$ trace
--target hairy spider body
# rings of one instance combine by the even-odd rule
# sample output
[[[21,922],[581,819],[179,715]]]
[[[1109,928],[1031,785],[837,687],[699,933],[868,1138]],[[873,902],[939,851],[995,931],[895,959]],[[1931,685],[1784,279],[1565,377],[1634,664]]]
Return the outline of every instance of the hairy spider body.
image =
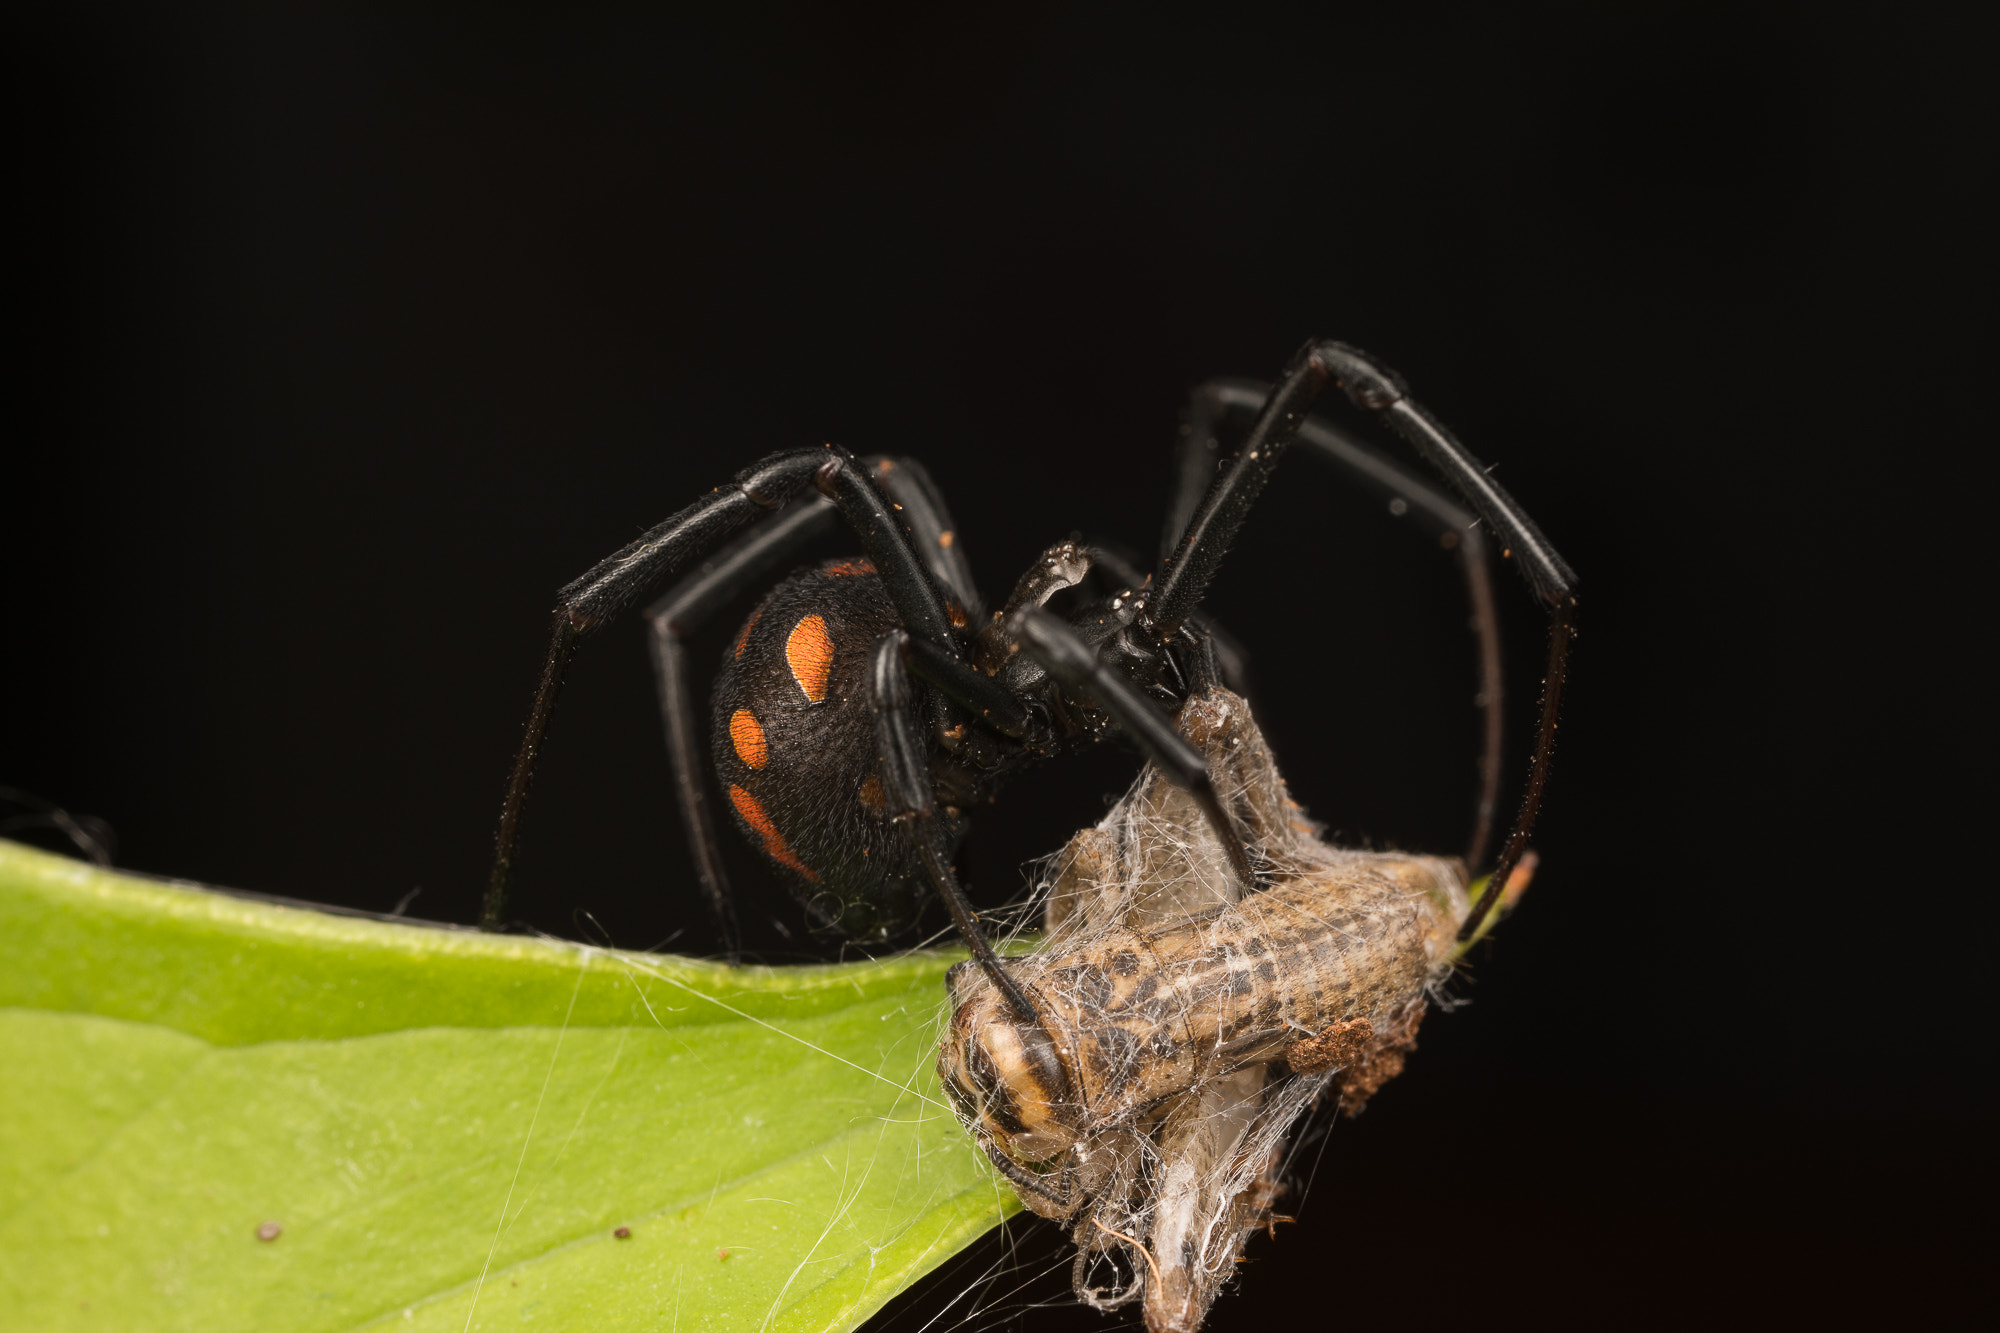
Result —
[[[737,826],[806,907],[815,924],[860,939],[886,939],[912,922],[932,890],[920,855],[895,826],[877,763],[868,675],[876,642],[899,629],[895,608],[871,563],[842,558],[788,576],[760,602],[726,652],[712,695],[711,762]],[[943,806],[939,832],[949,854],[963,835],[965,822],[954,806]],[[933,738],[926,748],[926,761],[937,772],[942,748]]]
[[[753,610],[725,655],[711,698],[711,754],[716,776],[738,827],[807,910],[815,924],[864,941],[887,939],[911,923],[932,891],[923,854],[902,831],[883,775],[878,734],[885,693],[907,690],[907,715],[919,722],[923,765],[913,782],[929,787],[935,843],[949,859],[969,827],[968,810],[993,800],[1000,785],[1018,770],[1116,731],[1114,717],[1091,697],[1065,691],[1033,655],[1010,650],[1007,617],[1079,582],[1090,569],[1089,553],[1071,540],[1045,551],[1006,605],[979,628],[956,601],[946,604],[946,619],[969,660],[1021,706],[1006,735],[971,718],[921,679],[901,681],[894,668],[907,651],[893,601],[873,564],[864,558],[832,559],[784,578]],[[1078,639],[1087,645],[1106,639],[1129,620],[1140,600],[1124,593],[1095,604],[1076,618]],[[910,460],[871,460],[874,473],[916,468]],[[896,658],[879,663],[891,679],[870,680],[888,643]]]
[[[911,921],[929,892],[941,898],[980,967],[1023,1022],[1038,1012],[986,943],[951,865],[970,807],[987,800],[1010,773],[1117,731],[1187,795],[1220,847],[1239,893],[1260,887],[1242,830],[1217,794],[1208,760],[1177,732],[1170,712],[1221,677],[1199,603],[1257,497],[1294,440],[1334,462],[1431,524],[1464,567],[1482,648],[1480,697],[1489,713],[1480,807],[1466,861],[1482,860],[1498,777],[1498,649],[1482,521],[1550,612],[1550,668],[1527,792],[1495,867],[1496,886],[1521,859],[1546,780],[1571,625],[1573,574],[1528,517],[1469,452],[1407,394],[1396,376],[1346,344],[1311,341],[1272,387],[1213,381],[1192,397],[1157,564],[1149,574],[1067,541],[1051,546],[989,617],[942,497],[913,460],[859,459],[835,447],[774,453],[632,542],[561,590],[551,644],[504,806],[482,924],[498,927],[529,779],[577,639],[631,606],[670,572],[693,566],[647,613],[677,796],[700,878],[732,958],[737,950],[734,914],[716,842],[715,797],[822,925],[882,939]],[[729,600],[771,575],[838,520],[860,538],[861,556],[789,576],[768,595],[730,651],[714,695],[710,744],[701,741],[685,640]],[[1406,439],[1454,485],[1475,514],[1307,411],[1331,385]],[[1059,617],[1043,604],[1084,577],[1095,559],[1113,570],[1113,595]],[[1220,447],[1229,420],[1251,420],[1233,451]],[[1497,887],[1460,924],[1469,934]]]

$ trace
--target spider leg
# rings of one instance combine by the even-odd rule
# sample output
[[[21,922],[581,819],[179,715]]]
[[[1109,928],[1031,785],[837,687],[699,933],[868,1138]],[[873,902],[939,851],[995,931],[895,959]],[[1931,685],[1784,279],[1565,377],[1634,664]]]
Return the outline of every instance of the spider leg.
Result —
[[[1004,735],[1018,739],[1024,735],[1030,724],[1029,712],[1021,700],[992,677],[920,640],[906,639],[902,643],[902,657],[907,668]]]
[[[1112,641],[1113,655],[1142,669],[1152,662],[1198,604],[1243,519],[1322,390],[1336,384],[1358,406],[1374,412],[1443,475],[1497,535],[1504,559],[1513,559],[1551,619],[1549,656],[1533,760],[1524,798],[1484,892],[1461,928],[1460,939],[1469,938],[1485,917],[1524,851],[1545,789],[1554,744],[1575,611],[1576,574],[1521,507],[1435,417],[1409,397],[1400,379],[1359,350],[1338,342],[1314,340],[1302,348],[1270,394],[1249,433],[1191,517],[1171,556],[1164,560],[1144,615]]]
[[[651,629],[649,640],[678,805],[701,887],[719,926],[727,960],[733,965],[740,960],[740,934],[720,853],[719,836],[709,800],[706,766],[685,640],[711,618],[715,611],[806,544],[833,528],[836,510],[827,498],[816,496],[793,504],[768,523],[740,537],[697,568],[643,613]]]
[[[775,453],[739,473],[732,481],[659,524],[561,589],[548,651],[504,799],[492,871],[480,918],[482,929],[499,929],[526,794],[568,664],[580,637],[636,603],[661,578],[719,545],[739,528],[782,507],[810,482],[832,501],[874,563],[900,619],[913,636],[951,656],[962,656],[944,600],[908,535],[852,454],[830,446]],[[943,702],[941,715],[955,706]]]
[[[930,878],[976,962],[1024,1021],[1039,1024],[1038,1012],[998,959],[978,926],[976,914],[951,869],[935,827],[932,782],[919,723],[913,713],[903,654],[908,635],[898,630],[878,639],[871,661],[869,688],[885,802],[905,835],[920,852]]]
[[[984,618],[982,602],[974,584],[970,564],[942,495],[921,463],[911,458],[863,460],[876,486],[901,510],[900,515],[913,543],[938,587],[954,598],[975,624]]]
[[[1258,883],[1240,835],[1224,809],[1212,783],[1205,758],[1177,730],[1173,721],[1121,672],[1100,662],[1097,652],[1082,641],[1062,618],[1035,605],[1014,612],[1012,627],[1022,647],[1063,687],[1086,690],[1097,698],[1125,732],[1171,781],[1191,794],[1203,812],[1224,849],[1245,892],[1254,891]]]
[[[1186,692],[1191,697],[1205,693],[1219,685],[1227,686],[1227,674],[1221,663],[1216,641],[1212,631],[1197,633],[1184,629],[1183,637],[1192,641],[1188,644],[1186,676],[1187,680]]]
[[[1502,759],[1504,680],[1489,541],[1472,513],[1393,458],[1323,418],[1309,415],[1300,423],[1295,441],[1309,452],[1331,462],[1387,500],[1395,512],[1408,514],[1457,557],[1466,588],[1478,653],[1478,700],[1484,731],[1479,762],[1479,792],[1465,859],[1472,868],[1483,863],[1497,811]],[[1215,476],[1225,426],[1252,421],[1271,395],[1271,384],[1245,379],[1217,379],[1197,387],[1190,396],[1184,435],[1176,460],[1175,489],[1162,537],[1162,559],[1171,556],[1181,534]]]

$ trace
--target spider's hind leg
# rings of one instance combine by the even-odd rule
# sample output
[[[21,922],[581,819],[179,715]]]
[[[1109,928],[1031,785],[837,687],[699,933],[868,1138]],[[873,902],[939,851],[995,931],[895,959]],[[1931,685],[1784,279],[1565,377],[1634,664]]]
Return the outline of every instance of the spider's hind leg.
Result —
[[[833,529],[836,516],[832,501],[815,495],[790,506],[771,521],[737,540],[699,567],[643,612],[650,629],[649,641],[677,801],[701,888],[716,920],[728,962],[740,962],[741,934],[721,856],[691,678],[686,642],[720,608],[810,542]]]
[[[904,629],[946,658],[964,660],[963,611],[956,616],[932,571],[951,548],[938,531],[931,551],[918,551],[908,527],[896,518],[896,507],[867,476],[864,465],[842,449],[830,446],[772,454],[603,559],[559,591],[550,642],[506,789],[480,924],[484,930],[501,929],[526,797],[569,662],[581,637],[637,604],[665,576],[721,546],[747,524],[769,517],[811,485],[827,498],[859,539]],[[941,698],[934,703],[936,731],[945,739],[960,733],[953,700]],[[942,516],[942,503],[923,506]],[[922,495],[935,500],[934,487]],[[744,549],[769,550],[754,543]]]

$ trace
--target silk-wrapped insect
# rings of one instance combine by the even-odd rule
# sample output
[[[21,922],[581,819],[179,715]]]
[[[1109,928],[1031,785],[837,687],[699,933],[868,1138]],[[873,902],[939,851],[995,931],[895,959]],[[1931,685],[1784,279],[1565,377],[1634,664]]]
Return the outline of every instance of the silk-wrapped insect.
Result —
[[[1329,1097],[1350,1115],[1402,1067],[1428,1003],[1466,946],[1458,937],[1471,905],[1463,861],[1335,848],[1292,800],[1244,700],[1215,687],[1188,699],[1177,718],[1182,732],[1204,755],[1257,867],[1260,889],[1244,894],[1227,853],[1185,789],[1151,766],[1101,823],[1078,834],[1050,863],[1042,947],[1007,963],[1011,977],[1037,1014],[1032,1022],[969,960],[950,973],[951,1016],[937,1064],[957,1114],[1032,1211],[1070,1223],[1077,1248],[1072,1286],[1086,1303],[1109,1309],[1140,1298],[1152,1333],[1192,1333],[1227,1280],[1250,1232],[1272,1225],[1287,1137],[1305,1110]],[[1530,856],[1513,875],[1492,916],[1512,905],[1533,869]],[[1122,1251],[1112,1289],[1094,1285],[1095,1261]]]

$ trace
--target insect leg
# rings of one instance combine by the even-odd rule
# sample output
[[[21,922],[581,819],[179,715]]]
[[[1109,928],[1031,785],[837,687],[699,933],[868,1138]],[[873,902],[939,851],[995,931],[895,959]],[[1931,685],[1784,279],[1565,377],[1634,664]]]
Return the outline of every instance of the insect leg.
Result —
[[[998,1170],[1019,1189],[1047,1200],[1056,1207],[1066,1209],[1075,1207],[1075,1191],[1066,1171],[1061,1190],[1053,1189],[1042,1179],[1016,1163],[981,1134],[978,1138],[978,1143]]]
[[[973,909],[953,873],[936,830],[930,773],[920,728],[911,708],[911,696],[903,660],[906,633],[897,630],[878,639],[871,661],[869,686],[885,802],[923,860],[933,884],[975,960],[1022,1020],[1039,1025],[1039,1015],[982,935]]]
[[[1400,513],[1405,511],[1457,558],[1466,587],[1478,653],[1478,698],[1484,732],[1478,768],[1479,792],[1465,860],[1474,869],[1483,862],[1495,820],[1501,774],[1504,683],[1490,544],[1474,515],[1400,462],[1321,417],[1309,416],[1301,422],[1295,440],[1305,450],[1335,465],[1383,497]],[[1271,394],[1271,384],[1247,379],[1216,379],[1194,389],[1185,418],[1188,432],[1181,445],[1175,494],[1163,538],[1163,555],[1169,555],[1214,475],[1224,429],[1241,429],[1253,420]],[[1187,489],[1197,482],[1202,490]]]
[[[1020,643],[1062,686],[1090,691],[1154,764],[1178,786],[1189,792],[1205,814],[1246,893],[1256,890],[1256,878],[1240,836],[1226,813],[1214,788],[1205,758],[1179,733],[1171,719],[1120,672],[1099,662],[1097,654],[1059,617],[1039,607],[1024,607],[1013,614],[1014,631]]]
[[[805,544],[832,529],[835,517],[834,505],[822,496],[814,496],[789,506],[772,521],[740,537],[696,569],[642,613],[652,629],[649,640],[678,805],[701,887],[718,924],[728,962],[740,960],[740,934],[720,853],[718,834],[708,798],[708,783],[687,657],[686,638],[708,621],[714,612]]]

